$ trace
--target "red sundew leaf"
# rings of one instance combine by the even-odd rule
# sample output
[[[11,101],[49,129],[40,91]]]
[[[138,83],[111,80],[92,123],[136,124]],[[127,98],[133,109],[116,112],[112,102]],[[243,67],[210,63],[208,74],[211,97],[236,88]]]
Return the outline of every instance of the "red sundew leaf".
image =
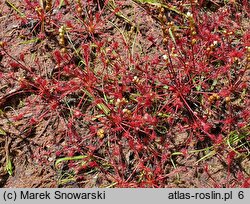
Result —
[[[56,157],[60,157],[62,155],[62,151],[56,151]]]
[[[250,186],[250,177],[246,179],[242,185],[242,188],[249,188]]]
[[[219,93],[219,97],[220,95],[222,98],[226,97],[230,95],[230,90],[226,89],[222,89]]]
[[[135,147],[135,149],[139,152],[143,150],[143,145],[141,144],[136,144]]]
[[[24,0],[28,7],[31,8],[33,5],[30,0]]]
[[[47,84],[48,83],[47,80],[44,79],[40,77],[39,76],[36,80],[38,84],[42,87],[45,87]]]
[[[239,122],[238,125],[239,128],[242,128],[246,126],[247,124],[247,122]],[[250,117],[246,118],[249,119],[249,118]]]
[[[221,186],[219,184],[215,183],[213,185],[214,188],[221,188]]]
[[[114,147],[113,155],[115,156],[119,156],[120,154],[120,152],[119,147],[115,146],[117,147]]]
[[[249,120],[250,116],[250,108],[249,107],[247,108],[246,109],[242,111],[242,115],[244,119]],[[249,103],[249,102],[248,101],[248,103]]]
[[[71,21],[66,21],[65,23],[67,28],[73,28],[74,27]]]
[[[15,69],[20,67],[19,63],[15,62],[11,62],[9,63],[11,67]]]
[[[128,142],[130,148],[133,149],[135,148],[134,141],[130,139]]]
[[[155,39],[152,35],[148,36],[147,38],[150,42],[154,43]]]
[[[132,128],[137,128],[141,127],[142,123],[141,121],[133,121],[129,123]]]
[[[187,95],[189,95],[191,91],[191,87],[187,86],[184,86],[182,89],[182,94]]]
[[[60,64],[63,60],[63,58],[59,50],[55,50],[57,51],[54,51],[53,55],[57,63]]]
[[[167,161],[168,161],[171,156],[171,154],[169,153],[164,153],[163,155],[162,153],[161,162],[163,163]],[[165,144],[165,146],[166,146],[166,145]]]
[[[208,137],[213,141],[216,141],[216,136],[213,134],[211,134],[207,133]]]
[[[56,101],[52,101],[51,105],[50,103],[50,107],[52,110],[56,110],[59,105],[60,104]]]
[[[227,162],[228,166],[230,166],[236,154],[234,151],[231,151],[227,156]]]
[[[127,131],[123,133],[123,137],[126,138],[130,138],[130,133]]]
[[[70,168],[75,168],[76,166],[76,165],[73,161],[69,161],[68,166]]]
[[[154,130],[153,132],[150,136],[150,140],[152,141],[155,140],[157,135],[156,134]]]
[[[74,111],[74,116],[77,118],[81,117],[82,114],[81,111],[77,110]]]
[[[29,120],[29,124],[33,125],[37,123],[37,120],[33,117]]]
[[[70,74],[71,72],[70,66],[67,65],[63,67],[63,70],[66,74]]]
[[[215,144],[221,144],[223,141],[223,137],[220,133],[215,139]]]
[[[244,52],[242,51],[233,51],[229,53],[228,56],[232,58],[236,58],[234,57],[238,58],[242,58],[240,57],[244,56]]]
[[[179,108],[183,107],[183,102],[179,99],[181,98],[176,98],[174,102],[173,103],[173,104],[176,108],[176,112]]]
[[[14,122],[15,121],[18,121],[22,119],[24,116],[24,114],[22,112],[21,114],[17,114],[19,115],[13,117]]]
[[[113,42],[111,46],[113,49],[113,50],[117,50],[119,46],[118,42]]]
[[[88,145],[90,146],[86,146],[90,151],[94,152],[96,149],[96,147],[92,145]]]
[[[21,53],[19,57],[21,61],[25,62],[24,61],[24,53]]]
[[[59,12],[55,14],[55,19],[59,20],[58,21],[62,19],[63,18],[63,14],[60,12]]]
[[[183,157],[187,157],[188,155],[188,150],[185,148],[183,148],[179,151],[185,156]]]
[[[224,125],[230,125],[234,123],[234,118],[230,117],[228,117],[223,121]]]
[[[97,13],[93,16],[95,16],[95,20],[97,23],[100,22],[101,13]]]
[[[120,125],[122,121],[122,117],[119,115],[114,115],[113,117],[112,115],[112,120],[116,125]]]
[[[162,172],[162,170],[158,165],[154,171],[154,174],[157,175],[161,174]]]
[[[19,85],[21,89],[26,89],[31,86],[30,84],[32,83],[30,83],[25,79],[20,79],[19,81]]]
[[[98,133],[97,132],[98,127],[94,125],[93,125],[89,127],[90,132],[94,134]]]
[[[154,65],[156,65],[160,63],[160,60],[158,55],[156,56],[151,60],[151,64]]]
[[[203,142],[205,139],[205,138],[206,137],[199,135],[198,136],[199,141]]]
[[[85,58],[87,56],[89,56],[90,52],[90,45],[88,44],[82,44],[82,46],[81,46],[84,53]]]
[[[117,14],[120,10],[117,6],[113,11],[114,14]]]
[[[237,173],[237,177],[239,181],[242,181],[244,178],[243,172],[238,171]]]
[[[209,168],[208,164],[205,164],[204,169],[205,172],[209,174]]]
[[[18,21],[19,19],[21,21],[20,24],[22,26],[24,26],[28,24],[28,20],[27,17],[16,16],[18,17],[16,17]]]
[[[250,46],[250,34],[249,33],[245,33],[247,34],[243,35],[244,46]]]
[[[202,123],[203,130],[207,132],[209,132],[211,128],[211,125],[207,123]]]
[[[46,37],[45,33],[41,32],[38,34],[38,38],[42,40],[44,40]]]
[[[148,122],[151,121],[151,117],[152,119],[151,115],[150,115],[147,113],[145,113],[143,117],[144,121]]]
[[[88,166],[92,168],[97,167],[99,165],[94,161],[92,161],[88,163]]]
[[[123,129],[118,123],[118,126],[114,128],[113,129],[114,132],[119,132],[123,130]]]

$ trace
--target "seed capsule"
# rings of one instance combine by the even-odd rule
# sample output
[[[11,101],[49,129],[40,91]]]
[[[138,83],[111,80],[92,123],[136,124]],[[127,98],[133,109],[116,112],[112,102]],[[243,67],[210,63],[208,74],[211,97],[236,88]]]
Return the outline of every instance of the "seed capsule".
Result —
[[[225,99],[226,103],[229,103],[231,99],[230,98],[228,95]]]
[[[158,16],[158,17],[161,21],[163,19],[163,15],[160,13]]]
[[[195,35],[197,34],[196,31],[194,31],[190,34]]]
[[[67,51],[67,49],[65,48],[61,48],[61,52],[64,53],[68,52]]]
[[[60,32],[58,33],[64,33],[64,26],[61,26],[58,31]]]
[[[45,8],[46,12],[50,11],[51,9],[51,5],[47,5]]]
[[[131,114],[131,111],[128,109],[124,108],[122,111],[124,114],[129,114],[127,115]]]
[[[59,44],[62,45],[66,44],[65,43],[65,42],[64,38],[60,38],[59,40]]]
[[[79,7],[77,9],[78,14],[81,15],[83,10],[81,9],[83,8]]]
[[[0,41],[0,47],[4,47],[5,43],[2,41]]]
[[[167,17],[164,15],[162,19],[163,23],[166,23],[167,21]]]
[[[165,38],[164,37],[163,42],[166,46],[168,42],[168,40],[169,39]]]
[[[45,8],[46,12],[50,11],[52,7],[52,0],[46,0],[46,7]]]
[[[219,101],[220,97],[218,94],[214,94],[214,98],[215,97],[217,101],[218,99]]]
[[[102,128],[97,131],[97,135],[100,139],[104,138],[105,134],[105,132],[103,128]]]
[[[214,97],[213,96],[209,96],[208,100],[211,102],[214,101]]]
[[[59,35],[60,38],[63,38],[64,37],[64,33],[60,32]]]

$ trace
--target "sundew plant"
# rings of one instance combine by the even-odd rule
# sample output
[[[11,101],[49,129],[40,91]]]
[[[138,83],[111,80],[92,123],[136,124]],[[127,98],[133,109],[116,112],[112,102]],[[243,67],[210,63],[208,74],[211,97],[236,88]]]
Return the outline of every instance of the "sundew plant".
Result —
[[[181,1],[149,0],[32,0],[16,1],[6,0],[0,7],[1,26],[8,26],[0,34],[0,115],[1,119],[0,126],[1,176],[5,176],[6,181],[17,174],[19,166],[18,159],[22,153],[28,155],[26,161],[49,172],[50,177],[41,177],[42,182],[37,186],[48,187],[135,187],[169,187],[250,187],[250,114],[249,81],[250,59],[250,3],[246,0],[204,1],[188,0]],[[12,21],[7,24],[10,13]]]

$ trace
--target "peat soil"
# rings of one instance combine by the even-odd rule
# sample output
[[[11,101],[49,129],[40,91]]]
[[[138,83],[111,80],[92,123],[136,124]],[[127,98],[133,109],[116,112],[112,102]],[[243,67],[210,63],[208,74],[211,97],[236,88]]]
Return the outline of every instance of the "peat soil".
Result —
[[[11,188],[18,187],[102,187],[107,183],[105,175],[100,174],[94,174],[85,175],[84,181],[76,182],[78,181],[68,179],[63,182],[63,176],[60,169],[55,168],[56,153],[66,141],[60,133],[63,125],[63,121],[55,116],[41,120],[38,125],[34,126],[27,125],[31,115],[37,111],[37,106],[28,108],[23,106],[23,102],[31,100],[34,96],[25,92],[19,87],[18,82],[12,80],[10,75],[9,80],[3,79],[0,75],[0,108],[2,111],[0,117],[0,127],[2,131],[0,134],[0,187]],[[29,40],[30,33],[34,27],[32,19],[25,25],[21,25],[20,21],[17,20],[18,14],[13,8],[2,0],[0,3],[0,41],[4,41],[9,45],[8,52],[14,58],[19,59],[21,54],[25,52],[24,59],[25,63],[30,66],[39,62],[39,66],[47,68],[47,72],[50,72],[56,65],[51,56],[53,51],[59,47],[56,41],[48,38],[40,42],[33,42]],[[214,187],[215,183],[227,178],[228,174],[228,167],[220,157],[214,156],[206,160],[206,165],[211,167],[208,175],[203,166],[196,164],[197,160],[205,155],[194,154],[186,157],[182,156],[177,157],[175,161],[180,168],[176,171],[174,170],[169,174],[170,182],[165,186],[170,187]],[[140,31],[145,37],[149,33],[153,32],[156,39],[162,35],[159,27],[151,16],[140,16],[138,11],[137,20],[141,18]],[[243,160],[239,160],[235,165],[235,170],[241,170],[246,177],[250,175],[250,161],[248,157]],[[158,51],[157,47],[162,41],[158,40],[155,45],[145,43],[141,42],[141,49],[152,55]],[[7,74],[9,70],[5,70],[8,65],[9,61],[0,56],[0,71]],[[177,146],[187,139],[185,134],[184,134],[176,138],[172,145]],[[121,28],[126,28],[126,22],[118,17],[113,21]],[[124,7],[123,13],[128,16],[134,14],[132,8]],[[121,34],[115,28],[109,27],[106,32],[110,32],[113,36]],[[15,6],[22,11],[24,8],[23,1],[15,1]],[[230,182],[233,184],[237,179],[237,175],[231,174]],[[22,69],[18,69],[13,74],[21,77],[23,73]],[[13,117],[23,114],[22,120],[13,121]],[[7,172],[6,167],[9,159],[11,162],[11,167]],[[69,13],[65,12],[65,18],[72,18]],[[144,9],[135,4],[137,11]]]

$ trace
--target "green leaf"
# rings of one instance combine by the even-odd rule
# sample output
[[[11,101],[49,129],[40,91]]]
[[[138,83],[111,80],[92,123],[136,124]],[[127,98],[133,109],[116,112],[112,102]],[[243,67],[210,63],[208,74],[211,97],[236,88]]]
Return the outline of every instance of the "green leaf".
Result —
[[[215,79],[212,84],[210,88],[211,92],[217,84],[218,81]]]
[[[143,3],[160,3],[156,0],[137,0],[138,2]]]
[[[7,135],[5,131],[1,128],[0,129],[0,135],[2,135],[6,136]]]
[[[59,9],[63,6],[65,5],[64,0],[60,0]]]
[[[38,38],[33,38],[33,39],[21,42],[20,44],[25,44],[23,45],[27,44],[31,44],[39,41],[41,40]]]
[[[55,166],[56,166],[60,163],[64,161],[76,160],[80,160],[88,157],[86,156],[88,155],[78,155],[80,156],[68,157],[61,158],[57,160],[56,159]]]
[[[97,106],[101,111],[104,111],[102,112],[106,115],[109,115],[110,111],[108,107],[104,104],[102,103],[98,103]]]
[[[202,161],[207,159],[210,158],[216,154],[216,150],[211,150],[213,151],[208,150],[204,152],[205,154],[205,156],[204,156],[194,163],[197,164]]]
[[[201,91],[201,85],[198,85],[195,87],[197,91]]]
[[[14,4],[7,0],[5,1],[6,3],[7,4],[15,10],[22,18],[25,17],[25,14],[24,14],[20,11],[18,9]]]
[[[173,33],[170,27],[169,29],[169,34],[171,38],[175,45],[176,46],[177,46],[175,38]]]
[[[13,174],[13,168],[11,160],[8,158],[7,158],[5,170],[6,168],[6,170],[10,176]]]
[[[174,7],[169,6],[165,4],[160,0],[133,0],[134,2],[139,3],[146,3],[154,6],[163,7],[176,13],[183,16],[185,16],[187,15],[178,10]]]

